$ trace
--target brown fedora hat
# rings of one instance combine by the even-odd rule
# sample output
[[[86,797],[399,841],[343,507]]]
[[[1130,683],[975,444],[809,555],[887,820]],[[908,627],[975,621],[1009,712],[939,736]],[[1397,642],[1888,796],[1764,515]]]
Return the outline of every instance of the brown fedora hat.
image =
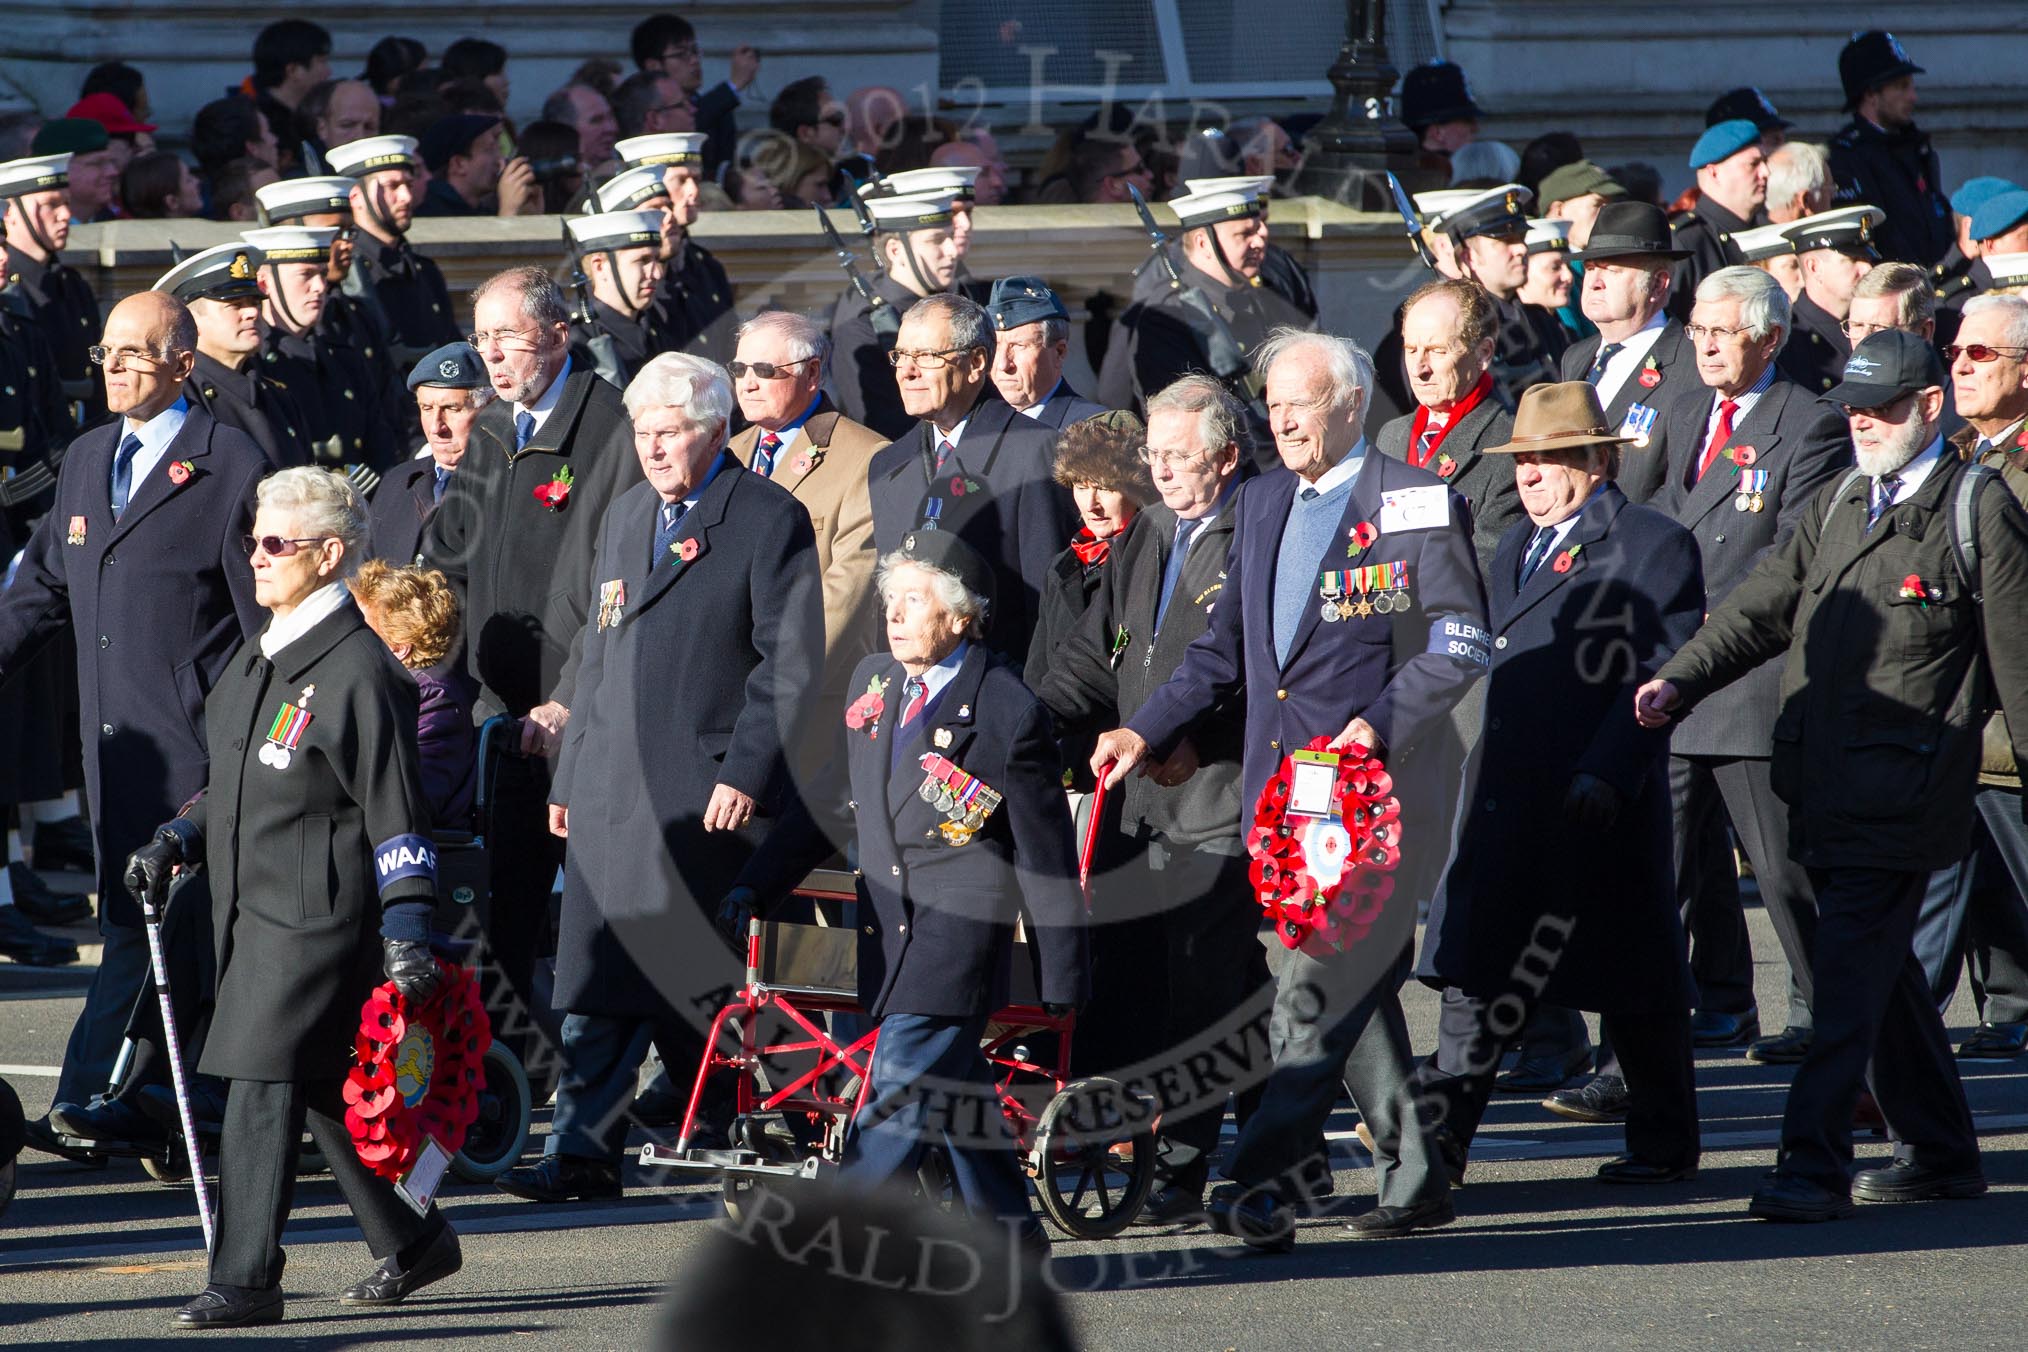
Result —
[[[1629,444],[1637,439],[1612,434],[1594,387],[1583,381],[1536,385],[1523,393],[1516,413],[1509,443],[1484,448],[1487,454],[1514,454],[1602,445],[1608,446]]]

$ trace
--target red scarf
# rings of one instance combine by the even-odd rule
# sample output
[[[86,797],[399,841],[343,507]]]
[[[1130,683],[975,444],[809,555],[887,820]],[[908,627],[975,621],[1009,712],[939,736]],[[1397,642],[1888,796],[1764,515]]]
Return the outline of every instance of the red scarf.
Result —
[[[1105,562],[1108,556],[1113,537],[1098,538],[1086,527],[1081,527],[1069,546],[1084,568],[1088,570]]]
[[[1431,411],[1428,407],[1419,405],[1414,415],[1406,448],[1408,462],[1417,467],[1426,467],[1434,458],[1451,430],[1490,393],[1493,385],[1492,377],[1489,371],[1484,373],[1471,391],[1453,407],[1445,423],[1429,446],[1426,454],[1418,455],[1418,448],[1430,421]]]

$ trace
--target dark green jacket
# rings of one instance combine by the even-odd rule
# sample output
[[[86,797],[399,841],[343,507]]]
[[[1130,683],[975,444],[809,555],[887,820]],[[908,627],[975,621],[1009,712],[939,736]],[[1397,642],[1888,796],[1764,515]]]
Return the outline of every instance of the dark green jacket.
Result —
[[[2017,622],[2028,609],[2028,517],[2010,493],[1989,489],[1979,495],[1976,517],[1983,601],[1970,594],[1959,574],[1948,521],[1955,485],[1967,466],[1950,449],[1914,493],[1866,530],[1868,480],[1826,486],[1810,504],[1797,531],[1743,580],[1691,641],[1656,674],[1678,686],[1686,709],[1776,654],[1787,652],[1772,748],[1773,787],[1791,806],[1791,853],[1807,867],[1858,866],[1929,872],[1961,859],[1969,848],[1983,727],[1994,701],[2016,712],[2015,724],[2028,729],[2028,630]],[[2028,751],[2015,733],[2016,759]]]

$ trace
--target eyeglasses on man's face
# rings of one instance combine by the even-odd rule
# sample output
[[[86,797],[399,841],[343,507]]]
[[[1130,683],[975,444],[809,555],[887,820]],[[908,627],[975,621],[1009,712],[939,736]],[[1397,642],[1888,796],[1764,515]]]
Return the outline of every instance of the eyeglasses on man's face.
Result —
[[[750,372],[759,379],[768,380],[791,378],[795,373],[795,369],[817,359],[812,356],[781,364],[762,362],[744,362],[736,361],[728,363],[726,369],[735,380],[742,379]]]
[[[93,346],[88,349],[88,357],[92,362],[109,370],[131,369],[143,373],[158,369],[174,358],[177,352],[158,353],[132,348],[110,348],[103,346]]]
[[[906,362],[922,370],[937,370],[949,365],[953,357],[978,350],[974,348],[955,348],[942,350],[921,352],[896,350],[887,354],[890,365],[899,369]]]

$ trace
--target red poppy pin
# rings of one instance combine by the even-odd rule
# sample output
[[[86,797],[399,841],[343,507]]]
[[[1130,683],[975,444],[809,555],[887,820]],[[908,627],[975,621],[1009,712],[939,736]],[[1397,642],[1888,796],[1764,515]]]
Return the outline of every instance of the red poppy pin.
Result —
[[[1744,468],[1753,465],[1757,458],[1756,448],[1750,445],[1740,445],[1729,449],[1726,453],[1739,467]]]
[[[1899,598],[1906,600],[1917,600],[1926,607],[1929,596],[1923,583],[1918,574],[1910,574],[1903,579],[1899,589]]]
[[[857,731],[863,728],[867,729],[869,738],[877,738],[879,720],[884,710],[883,694],[888,682],[879,676],[873,676],[869,681],[866,691],[847,707],[844,718],[847,729]]]
[[[1570,548],[1557,556],[1552,565],[1553,571],[1558,574],[1564,574],[1569,572],[1582,548],[1582,544],[1573,544]]]
[[[813,467],[810,456],[806,453],[797,456],[791,463],[791,471],[799,475],[807,475]]]
[[[182,460],[170,463],[167,471],[169,479],[173,485],[179,486],[187,482],[194,470],[194,466],[190,460]]]
[[[1370,522],[1362,521],[1350,528],[1348,533],[1350,540],[1346,556],[1351,557],[1371,547],[1379,537],[1378,529]]]
[[[676,553],[681,560],[686,563],[694,560],[699,552],[699,540],[695,537],[691,537],[671,545],[672,552]]]
[[[532,490],[532,496],[550,512],[560,512],[565,506],[574,481],[572,470],[567,465],[558,469],[551,480],[539,485]]]
[[[1456,473],[1459,463],[1447,453],[1439,451],[1437,458],[1436,472],[1440,478],[1448,479]]]
[[[1638,383],[1645,389],[1652,389],[1662,381],[1662,375],[1657,366],[1654,358],[1650,357],[1638,375]]]

